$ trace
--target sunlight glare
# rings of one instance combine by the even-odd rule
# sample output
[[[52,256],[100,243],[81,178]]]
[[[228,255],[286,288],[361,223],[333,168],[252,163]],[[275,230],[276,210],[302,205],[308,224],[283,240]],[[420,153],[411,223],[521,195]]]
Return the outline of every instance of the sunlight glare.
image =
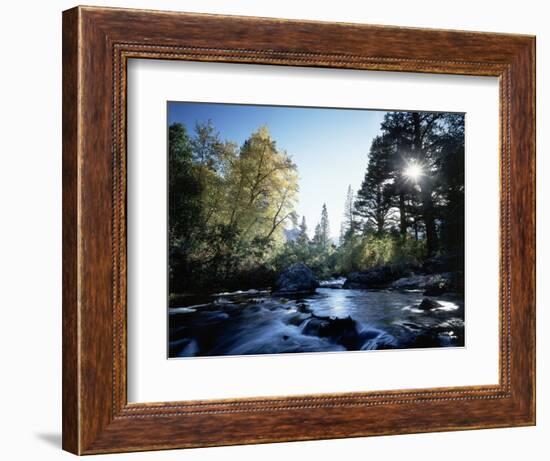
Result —
[[[411,179],[411,180],[416,181],[420,178],[419,177],[423,175],[423,170],[421,166],[415,163],[411,163],[406,167],[404,171],[404,175]]]

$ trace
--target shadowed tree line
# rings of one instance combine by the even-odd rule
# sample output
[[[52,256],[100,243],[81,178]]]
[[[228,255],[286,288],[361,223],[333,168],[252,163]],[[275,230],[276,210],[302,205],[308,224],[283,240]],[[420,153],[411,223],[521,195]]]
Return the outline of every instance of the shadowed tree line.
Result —
[[[340,241],[345,261],[341,264],[345,270],[363,270],[367,265],[397,262],[410,263],[421,263],[423,259],[444,256],[455,258],[458,269],[463,268],[464,238],[464,118],[463,114],[403,112],[392,112],[386,114],[381,125],[381,134],[372,141],[365,177],[356,194],[349,188],[346,203],[346,215]],[[369,253],[372,257],[370,261],[364,257]]]
[[[454,257],[462,264],[464,247],[464,116],[460,114],[389,112],[384,116],[379,135],[373,141],[366,159],[366,174],[357,192],[349,185],[339,240],[330,235],[329,214],[325,204],[320,203],[320,217],[311,239],[305,217],[298,217],[295,210],[298,194],[298,170],[289,155],[279,148],[266,127],[259,128],[240,146],[230,141],[222,140],[211,122],[197,124],[191,133],[183,124],[175,123],[169,127],[169,261],[170,293],[270,287],[277,273],[294,262],[303,262],[322,278],[389,264],[420,264],[429,257]]]
[[[221,140],[211,123],[197,124],[191,136],[183,125],[175,123],[169,127],[169,235],[170,293],[176,293],[192,289],[206,289],[219,287],[269,283],[272,270],[267,264],[284,241],[283,231],[288,220],[296,218],[294,212],[298,189],[298,180],[296,166],[285,152],[279,149],[265,126],[255,132],[239,147],[234,143]]]

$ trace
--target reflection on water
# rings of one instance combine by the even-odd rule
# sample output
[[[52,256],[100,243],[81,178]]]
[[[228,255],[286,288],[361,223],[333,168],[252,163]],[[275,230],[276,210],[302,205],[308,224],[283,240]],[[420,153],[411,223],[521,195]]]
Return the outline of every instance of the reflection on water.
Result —
[[[258,354],[413,348],[464,346],[464,308],[462,299],[444,298],[431,298],[438,303],[431,309],[419,308],[424,296],[418,292],[405,293],[370,290],[339,289],[332,284],[332,288],[318,288],[316,294],[294,298],[272,297],[266,292],[253,292],[222,293],[186,306],[170,308],[169,323],[169,356],[176,357]]]

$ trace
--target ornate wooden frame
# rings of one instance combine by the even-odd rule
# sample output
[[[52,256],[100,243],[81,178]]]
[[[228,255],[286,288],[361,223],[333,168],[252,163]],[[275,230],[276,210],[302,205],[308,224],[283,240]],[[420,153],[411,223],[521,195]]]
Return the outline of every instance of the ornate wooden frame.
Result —
[[[403,28],[379,26],[86,7],[79,7],[63,12],[63,449],[83,454],[361,436],[528,425],[535,424],[535,38],[531,36]],[[500,383],[495,386],[458,387],[401,391],[142,404],[128,404],[126,397],[126,322],[125,155],[126,63],[131,58],[207,61],[494,76],[500,79],[501,250],[500,267]]]

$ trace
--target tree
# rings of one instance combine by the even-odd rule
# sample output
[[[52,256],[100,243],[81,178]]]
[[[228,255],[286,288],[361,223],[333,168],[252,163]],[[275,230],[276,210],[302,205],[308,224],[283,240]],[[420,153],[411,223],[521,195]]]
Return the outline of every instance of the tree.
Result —
[[[286,152],[278,150],[275,142],[270,135],[268,128],[264,126],[255,131],[244,143],[229,176],[230,188],[228,200],[231,204],[229,216],[229,225],[237,227],[248,242],[255,238],[267,240],[272,238],[282,242],[282,230],[286,221],[293,218],[298,189],[298,180],[296,166]]]
[[[404,112],[390,112],[385,115],[381,128],[384,137],[390,139],[400,155],[396,157],[394,163],[395,179],[394,183],[399,196],[400,224],[402,236],[406,234],[407,222],[405,199],[407,184],[411,194],[416,196],[421,204],[421,217],[424,222],[427,252],[429,256],[433,256],[438,250],[438,237],[436,219],[435,191],[437,183],[437,165],[440,152],[438,145],[438,138],[444,130],[444,114],[436,113]],[[422,170],[422,177],[407,181],[405,173],[407,164],[413,162]]]
[[[196,238],[202,227],[202,208],[201,203],[202,187],[198,176],[198,172],[193,162],[192,143],[185,126],[179,123],[174,123],[169,128],[169,154],[168,167],[169,201],[168,244],[171,261],[169,277],[172,289],[180,289],[178,282],[182,280],[184,275],[189,269],[190,258]]]
[[[329,248],[330,240],[330,228],[328,216],[327,208],[325,203],[323,203],[320,222],[316,226],[314,238],[314,243],[318,245],[323,249]]]
[[[441,122],[441,130],[434,142],[439,150],[437,165],[438,171],[438,180],[436,190],[438,198],[438,217],[441,222],[441,248],[446,252],[457,256],[463,268],[464,242],[464,215],[464,114],[443,114]]]
[[[200,186],[194,175],[192,160],[192,153],[190,141],[185,128],[182,124],[176,123],[169,127],[169,196],[169,214],[170,218],[169,227],[169,241],[174,244],[185,235],[189,233],[194,218],[196,218],[199,212],[199,205],[197,198],[200,192]]]
[[[292,158],[278,146],[266,126],[260,127],[249,136],[240,147],[230,141],[222,140],[211,122],[197,123],[192,134],[182,125],[174,124],[169,127],[169,218],[168,228],[170,293],[180,293],[187,290],[270,286],[276,272],[294,262],[303,261],[319,276],[329,276],[349,270],[363,270],[376,265],[413,261],[416,265],[423,257],[439,254],[464,255],[464,115],[458,114],[387,112],[380,127],[380,134],[371,143],[364,177],[357,193],[349,184],[346,195],[338,249],[332,245],[327,207],[324,202],[313,239],[309,238],[305,216],[299,221],[295,211],[298,192],[298,172]],[[294,239],[287,241],[284,232],[292,221]]]
[[[302,218],[301,223],[299,227],[299,231],[297,239],[297,243],[302,246],[306,246],[309,242],[309,238],[307,232],[307,226],[305,216],[302,216]]]
[[[341,246],[345,244],[347,240],[347,230],[344,221],[342,221],[340,227],[339,241],[339,245]]]
[[[262,127],[252,133],[239,149],[235,143],[221,140],[212,123],[196,123],[193,136],[189,136],[183,124],[175,124],[169,128],[169,198],[170,292],[185,291],[190,285],[211,287],[231,283],[253,270],[260,273],[262,267],[284,243],[283,231],[287,222],[296,220],[295,209],[298,186],[296,166],[285,152],[278,149],[267,128]]]
[[[343,220],[341,225],[340,234],[340,244],[344,243],[356,233],[357,229],[357,218],[354,204],[355,200],[355,194],[350,184],[348,188],[344,208],[344,213]]]
[[[191,143],[193,151],[193,158],[196,164],[214,171],[218,170],[220,159],[219,154],[219,150],[221,143],[219,136],[214,127],[211,120],[204,123],[196,122],[195,127],[195,135],[192,140]]]
[[[382,136],[378,136],[373,140],[370,151],[367,169],[361,187],[357,193],[354,205],[356,215],[363,219],[364,223],[364,230],[367,232],[373,232],[380,235],[386,230],[388,220],[391,216],[393,204],[393,192],[392,165],[391,158],[393,153],[391,147],[386,138]]]
[[[322,236],[321,235],[321,227],[320,223],[318,223],[315,228],[314,235],[312,243],[316,245],[321,245]]]

